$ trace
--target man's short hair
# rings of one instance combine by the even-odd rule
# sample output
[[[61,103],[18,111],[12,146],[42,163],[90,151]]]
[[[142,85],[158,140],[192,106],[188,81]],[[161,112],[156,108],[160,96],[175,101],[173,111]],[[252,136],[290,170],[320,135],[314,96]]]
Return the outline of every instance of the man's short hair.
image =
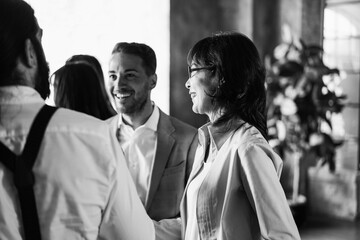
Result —
[[[118,53],[131,54],[139,57],[143,60],[143,64],[145,69],[148,76],[155,74],[157,65],[157,62],[155,53],[153,49],[147,45],[142,43],[138,43],[132,42],[133,43],[123,42],[118,42],[114,47],[111,54]]]
[[[5,84],[4,79],[9,79],[16,65],[16,61],[19,56],[24,56],[25,52],[25,40],[28,39],[35,40],[38,29],[37,21],[34,15],[34,11],[29,4],[22,0],[1,0],[0,3],[0,86]]]

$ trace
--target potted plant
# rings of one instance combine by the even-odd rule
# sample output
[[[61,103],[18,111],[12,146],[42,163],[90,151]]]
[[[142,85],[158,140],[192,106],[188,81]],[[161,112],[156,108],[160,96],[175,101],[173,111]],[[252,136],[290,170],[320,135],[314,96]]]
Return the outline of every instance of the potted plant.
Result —
[[[347,97],[340,91],[339,84],[341,80],[339,70],[327,67],[323,62],[323,49],[316,45],[307,45],[301,40],[291,36],[290,40],[286,41],[275,48],[273,56],[266,59],[267,75],[267,107],[269,138],[269,142],[284,160],[284,166],[280,180],[297,223],[301,224],[305,218],[306,196],[306,172],[308,167],[314,165],[328,165],[330,171],[335,171],[335,149],[342,144],[342,140],[334,139],[332,135],[332,125],[333,116],[341,112],[344,105],[343,100]]]

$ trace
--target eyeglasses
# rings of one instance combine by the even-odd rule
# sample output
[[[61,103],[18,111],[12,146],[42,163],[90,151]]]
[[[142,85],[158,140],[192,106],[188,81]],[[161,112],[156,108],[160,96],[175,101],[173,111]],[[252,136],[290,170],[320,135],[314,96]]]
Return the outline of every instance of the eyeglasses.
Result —
[[[192,72],[202,70],[211,70],[215,69],[215,66],[209,66],[194,68],[190,68],[192,67],[188,66],[188,75],[190,79],[192,76],[192,74],[191,76]]]

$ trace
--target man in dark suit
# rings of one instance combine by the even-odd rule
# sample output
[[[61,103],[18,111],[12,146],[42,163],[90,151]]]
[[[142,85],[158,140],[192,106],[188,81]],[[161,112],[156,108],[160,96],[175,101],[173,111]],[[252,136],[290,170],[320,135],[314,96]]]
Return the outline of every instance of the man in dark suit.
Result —
[[[156,65],[156,56],[152,48],[144,44],[120,42],[116,44],[113,50],[109,64],[109,86],[117,111],[118,115],[107,120],[111,127],[113,132],[118,137],[120,146],[124,152],[130,172],[137,188],[138,194],[150,217],[157,221],[164,219],[179,217],[179,206],[187,180],[191,170],[197,143],[197,130],[191,126],[162,112],[150,98],[151,91],[157,84]]]

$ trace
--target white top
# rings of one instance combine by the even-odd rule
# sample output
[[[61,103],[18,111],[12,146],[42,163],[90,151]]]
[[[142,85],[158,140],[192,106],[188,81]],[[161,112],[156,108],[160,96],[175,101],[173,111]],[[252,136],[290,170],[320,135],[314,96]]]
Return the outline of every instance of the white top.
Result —
[[[192,180],[187,189],[187,195],[186,199],[188,208],[187,222],[187,226],[185,234],[185,240],[200,240],[199,231],[196,212],[197,212],[197,204],[195,204],[197,201],[200,187],[202,184],[210,169],[213,161],[215,159],[218,152],[216,145],[210,131],[210,138],[209,155],[206,162],[204,162],[203,167],[199,174]]]
[[[212,163],[208,174],[202,182],[198,191],[196,203],[187,202],[189,185],[196,179],[202,169],[205,149],[211,137],[208,124],[199,129],[199,145],[196,152],[195,159],[181,205],[182,231],[183,239],[189,240],[184,236],[187,230],[193,227],[188,221],[195,214],[191,205],[195,205],[198,230],[201,239],[233,240],[278,239],[299,240],[300,236],[282,187],[279,180],[282,167],[282,160],[273,150],[258,130],[242,120],[237,120],[229,130],[226,125],[215,128],[217,133],[228,130],[222,134],[217,134],[215,140],[219,147],[218,152]]]
[[[66,109],[59,109],[51,119],[45,133],[33,170],[35,178],[34,192],[39,216],[40,228],[43,239],[85,239],[89,240],[102,239],[154,239],[154,227],[138,197],[125,162],[123,154],[119,149],[117,139],[111,134],[107,123],[87,115]],[[19,86],[0,87],[0,141],[16,154],[21,154],[29,131],[30,125],[40,108],[44,105],[44,101],[33,88]],[[0,239],[23,239],[23,229],[17,192],[14,185],[12,173],[0,163]]]
[[[154,105],[154,108],[152,114],[146,122],[135,130],[130,126],[123,122],[121,115],[119,118],[119,141],[132,177],[135,183],[139,197],[144,205],[146,204],[150,186],[151,177],[157,144],[157,127],[160,115],[158,107]]]

